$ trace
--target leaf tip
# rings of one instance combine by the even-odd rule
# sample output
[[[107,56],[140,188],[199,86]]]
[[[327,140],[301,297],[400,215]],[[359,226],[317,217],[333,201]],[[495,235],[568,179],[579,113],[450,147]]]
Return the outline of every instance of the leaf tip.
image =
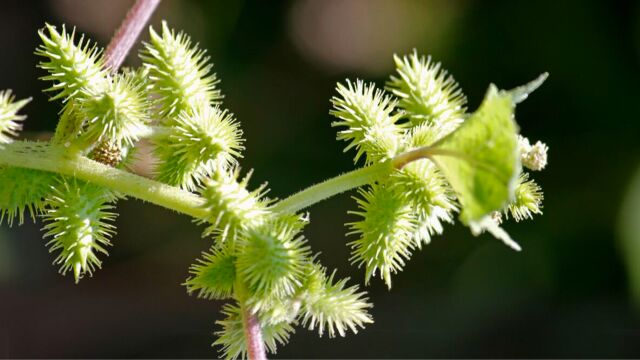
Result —
[[[513,103],[516,104],[520,103],[527,99],[529,95],[541,86],[545,82],[549,75],[549,72],[544,72],[535,79],[526,84],[520,86],[508,91],[512,98]]]

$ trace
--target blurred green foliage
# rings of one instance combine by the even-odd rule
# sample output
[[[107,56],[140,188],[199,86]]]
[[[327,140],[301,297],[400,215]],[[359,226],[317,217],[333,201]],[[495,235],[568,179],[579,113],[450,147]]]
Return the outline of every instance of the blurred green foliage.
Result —
[[[637,309],[635,310],[640,310],[640,260],[640,221],[640,171],[637,171],[633,177],[625,197],[620,214],[620,253],[624,260],[627,269],[629,286],[632,298]]]

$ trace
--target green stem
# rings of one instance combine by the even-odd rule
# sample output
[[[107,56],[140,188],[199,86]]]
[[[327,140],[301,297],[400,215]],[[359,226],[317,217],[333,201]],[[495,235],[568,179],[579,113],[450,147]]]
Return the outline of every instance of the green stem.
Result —
[[[456,157],[464,156],[458,152],[445,149],[441,149],[431,146],[424,146],[398,155],[391,160],[394,168],[401,169],[409,163],[417,160],[426,159],[430,158],[435,155],[444,155]]]
[[[204,200],[200,197],[187,191],[152,180],[93,161],[77,153],[72,153],[60,146],[37,143],[16,142],[9,144],[3,145],[0,154],[0,165],[4,165],[48,171],[70,176],[112,189],[118,192],[200,219],[204,218],[209,214],[202,207]]]
[[[133,197],[200,219],[206,218],[209,213],[201,206],[205,203],[203,198],[187,191],[102,164],[70,151],[63,146],[43,143],[17,142],[3,145],[0,152],[0,165],[4,165],[42,170],[73,177],[112,189],[125,195]],[[348,172],[307,188],[277,203],[272,207],[273,211],[283,213],[294,213],[326,199],[354,188],[371,183],[390,174],[395,169],[399,169],[410,162],[436,155],[455,156],[459,154],[435,148],[424,147],[399,155],[394,159]]]
[[[435,156],[447,156],[457,158],[461,160],[466,161],[470,164],[478,168],[493,174],[498,177],[502,178],[502,174],[489,164],[483,163],[472,157],[461,152],[453,150],[439,148],[437,145],[431,145],[418,148],[401,154],[392,159],[392,163],[395,168],[401,169],[406,165],[411,162],[422,159],[431,159],[433,162]],[[506,182],[510,179],[500,179]]]
[[[376,164],[348,172],[325,181],[309,187],[277,203],[272,208],[274,211],[284,213],[295,213],[314,204],[333,196],[354,188],[371,183],[380,178],[391,173],[394,167],[392,161],[388,161],[382,163]]]
[[[362,185],[369,184],[389,174],[395,169],[401,169],[406,165],[411,162],[423,159],[432,159],[432,157],[440,155],[458,157],[464,159],[464,155],[458,152],[431,146],[424,146],[398,155],[391,160],[355,170],[346,173],[309,187],[275,204],[272,208],[275,212],[290,213],[295,213],[314,204],[333,196]]]

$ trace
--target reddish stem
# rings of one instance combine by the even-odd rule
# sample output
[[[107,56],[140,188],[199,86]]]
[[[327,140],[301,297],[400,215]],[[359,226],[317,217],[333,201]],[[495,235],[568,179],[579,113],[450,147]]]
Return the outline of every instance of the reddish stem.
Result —
[[[243,308],[243,316],[245,337],[247,342],[248,357],[252,360],[266,360],[266,354],[261,332],[260,324],[255,314]]]
[[[112,72],[116,72],[124,60],[144,27],[161,0],[138,0],[130,10],[120,27],[112,38],[105,52],[105,66]],[[266,360],[266,352],[262,338],[261,327],[256,315],[245,309],[243,309],[244,330],[247,343],[248,356],[252,360]]]
[[[112,72],[116,72],[124,60],[141,32],[149,20],[156,7],[158,6],[160,0],[138,0],[128,12],[126,17],[117,31],[112,38],[105,52],[105,66]]]

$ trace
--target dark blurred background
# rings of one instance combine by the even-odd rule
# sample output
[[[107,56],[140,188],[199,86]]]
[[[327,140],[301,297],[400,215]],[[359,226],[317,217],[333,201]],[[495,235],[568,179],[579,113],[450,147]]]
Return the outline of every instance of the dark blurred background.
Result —
[[[447,226],[444,234],[414,255],[389,292],[379,280],[368,286],[376,322],[357,334],[337,339],[319,338],[316,333],[299,328],[288,346],[279,348],[277,358],[544,357],[640,357],[640,306],[634,306],[633,289],[640,295],[640,173],[633,178],[640,165],[640,69],[640,3],[632,1],[544,0],[539,1],[407,0],[191,1],[164,0],[151,23],[157,26],[163,18],[208,49],[220,79],[226,105],[242,123],[247,141],[243,169],[254,168],[253,186],[268,180],[274,196],[282,197],[315,182],[353,168],[352,154],[343,154],[327,115],[336,82],[348,77],[372,80],[381,85],[393,70],[392,53],[408,53],[414,46],[422,54],[431,54],[455,75],[468,97],[470,109],[476,109],[490,81],[507,89],[531,80],[543,71],[551,72],[548,82],[517,109],[517,119],[525,135],[550,145],[550,164],[544,172],[532,174],[545,190],[544,216],[505,227],[525,250],[517,254],[488,235],[475,238],[462,225]],[[182,285],[189,265],[211,241],[200,237],[201,229],[187,218],[135,200],[121,202],[114,248],[94,277],[75,286],[71,277],[60,277],[41,238],[40,224],[0,228],[0,357],[215,357],[218,353],[210,347],[222,303],[202,300],[187,295]],[[33,52],[38,43],[36,31],[46,23],[75,25],[104,47],[133,0],[69,0],[27,1],[3,0],[0,9],[0,88],[13,88],[18,97],[33,96],[25,131],[35,134],[53,131],[60,103],[47,101]],[[345,212],[356,205],[346,194],[314,206],[306,233],[324,264],[362,284],[363,272],[349,265],[344,223],[351,219]],[[128,65],[140,64],[136,56],[130,56]]]

